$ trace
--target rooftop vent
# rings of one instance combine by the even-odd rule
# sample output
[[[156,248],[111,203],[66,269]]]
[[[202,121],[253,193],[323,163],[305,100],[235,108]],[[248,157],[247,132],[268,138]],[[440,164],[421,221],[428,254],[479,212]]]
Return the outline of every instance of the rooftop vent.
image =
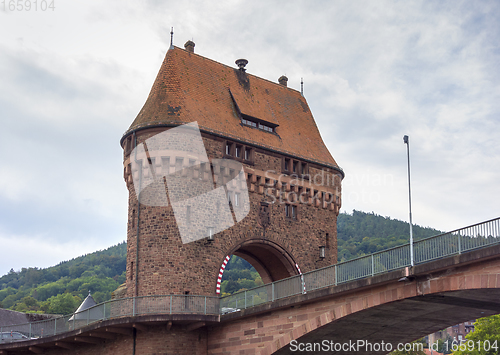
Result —
[[[239,59],[235,61],[235,62],[239,69],[240,70],[244,72],[246,70],[245,67],[248,62],[248,60],[244,59]]]
[[[287,84],[288,78],[285,76],[281,76],[278,80],[278,81],[280,85],[287,86]]]
[[[195,43],[193,41],[189,40],[184,44],[185,49],[189,52],[191,53],[195,53],[194,52]]]

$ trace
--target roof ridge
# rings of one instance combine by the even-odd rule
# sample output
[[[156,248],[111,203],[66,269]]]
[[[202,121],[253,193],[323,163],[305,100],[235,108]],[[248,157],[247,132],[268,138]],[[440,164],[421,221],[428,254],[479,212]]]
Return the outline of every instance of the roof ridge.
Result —
[[[185,49],[182,48],[174,45],[173,48],[168,48],[167,52],[174,49],[177,49],[181,50],[190,54],[191,55],[192,54],[202,58],[221,65],[234,70],[238,70],[238,68],[222,63],[210,58],[204,56],[195,52],[190,52]],[[250,74],[252,73],[244,72],[248,75],[253,77],[257,79],[266,81],[270,83],[278,86],[278,87],[287,89],[299,93],[297,94],[301,94],[301,92],[300,91],[290,87],[283,85],[279,84],[279,83],[266,78],[260,77],[255,74]]]
[[[144,105],[120,141],[121,145],[133,131],[151,127],[179,125],[195,121],[208,132],[229,138],[247,142],[253,145],[328,166],[339,166],[325,145],[306,99],[299,91],[228,65],[175,46],[167,52]],[[241,113],[275,125],[273,132],[250,128],[242,124],[241,118],[236,111],[236,104]]]

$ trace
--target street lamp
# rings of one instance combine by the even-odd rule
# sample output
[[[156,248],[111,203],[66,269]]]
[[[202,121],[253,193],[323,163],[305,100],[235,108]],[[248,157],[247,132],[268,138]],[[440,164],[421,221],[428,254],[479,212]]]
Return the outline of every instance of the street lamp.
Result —
[[[408,175],[409,197],[409,212],[410,234],[410,255],[411,267],[415,266],[414,265],[414,260],[413,243],[412,222],[411,201],[411,195],[410,174],[410,167],[409,146],[409,136],[405,135],[403,138],[404,144],[408,145],[407,146],[407,150],[408,170]]]

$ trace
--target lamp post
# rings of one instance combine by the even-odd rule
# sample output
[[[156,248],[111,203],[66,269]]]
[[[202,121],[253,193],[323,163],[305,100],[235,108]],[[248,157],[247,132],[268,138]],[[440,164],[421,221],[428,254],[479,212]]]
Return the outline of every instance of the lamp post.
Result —
[[[409,212],[410,234],[410,257],[411,267],[415,266],[414,265],[414,260],[413,243],[412,222],[411,201],[411,194],[410,173],[410,166],[409,145],[409,136],[405,135],[403,138],[404,144],[408,145],[407,146],[407,150],[408,172],[408,176],[409,198]]]

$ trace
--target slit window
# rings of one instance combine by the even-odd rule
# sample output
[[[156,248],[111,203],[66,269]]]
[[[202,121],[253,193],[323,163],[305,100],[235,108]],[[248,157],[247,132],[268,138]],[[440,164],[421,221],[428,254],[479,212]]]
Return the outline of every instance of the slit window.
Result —
[[[296,219],[297,217],[297,206],[289,204],[285,204],[285,216],[288,218],[292,219]]]

